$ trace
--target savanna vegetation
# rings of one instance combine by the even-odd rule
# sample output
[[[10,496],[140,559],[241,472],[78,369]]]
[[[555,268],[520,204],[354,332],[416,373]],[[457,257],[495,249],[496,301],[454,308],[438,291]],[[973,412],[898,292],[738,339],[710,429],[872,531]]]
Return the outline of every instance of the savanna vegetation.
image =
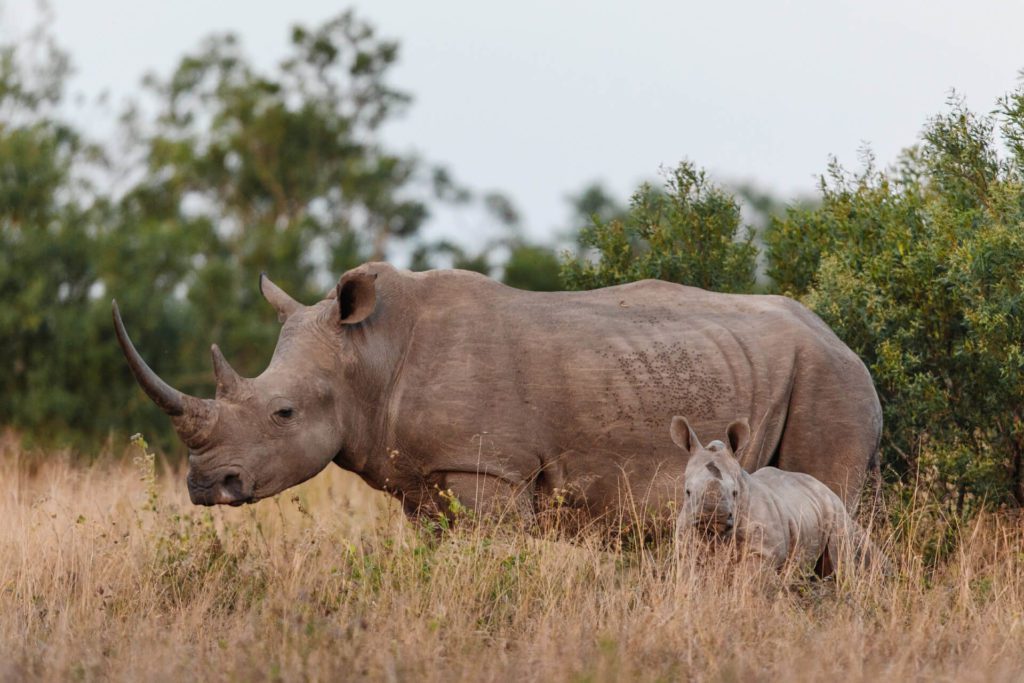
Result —
[[[1018,517],[982,512],[963,523],[947,516],[927,497],[894,489],[872,535],[887,548],[897,570],[891,579],[868,572],[823,581],[796,576],[772,583],[752,580],[706,554],[665,544],[646,553],[610,546],[597,536],[576,539],[536,537],[512,525],[493,529],[462,522],[443,534],[407,521],[396,504],[336,467],[269,501],[245,508],[196,509],[188,502],[178,469],[164,471],[134,448],[122,458],[109,454],[87,469],[60,453],[32,454],[10,439],[0,449],[0,557],[0,680],[381,680],[466,681],[875,680],[1017,681],[1024,666],[1024,557],[1024,529]]]
[[[412,103],[388,78],[400,49],[355,14],[345,13],[319,26],[292,29],[289,55],[271,71],[258,70],[234,35],[213,35],[168,73],[147,77],[136,105],[121,112],[116,141],[95,141],[77,126],[65,95],[70,62],[42,29],[0,47],[0,429],[0,680],[120,680],[192,678],[278,680],[665,680],[862,679],[1019,680],[1024,669],[1024,532],[1019,509],[1024,502],[1024,89],[1011,91],[990,114],[976,114],[954,97],[891,168],[827,166],[816,197],[787,203],[749,188],[727,188],[688,160],[663,172],[663,182],[640,186],[625,207],[595,184],[572,195],[564,248],[529,241],[514,203],[499,191],[467,187],[443,167],[386,145],[380,128]],[[138,345],[162,376],[190,394],[213,393],[206,346],[215,340],[243,373],[254,374],[266,364],[278,327],[254,285],[263,269],[299,299],[316,300],[346,267],[400,250],[415,268],[450,265],[486,272],[525,289],[588,288],[654,277],[725,291],[787,294],[815,310],[871,368],[885,410],[880,494],[861,514],[896,565],[892,576],[842,573],[826,582],[796,575],[765,585],[684,547],[639,548],[586,534],[571,544],[516,528],[406,521],[396,504],[336,468],[269,501],[241,509],[201,510],[188,505],[177,446],[163,417],[135,386],[111,332],[109,298],[115,294]],[[419,228],[440,209],[494,235],[483,247],[424,239]],[[139,430],[154,440],[153,451],[126,443]]]

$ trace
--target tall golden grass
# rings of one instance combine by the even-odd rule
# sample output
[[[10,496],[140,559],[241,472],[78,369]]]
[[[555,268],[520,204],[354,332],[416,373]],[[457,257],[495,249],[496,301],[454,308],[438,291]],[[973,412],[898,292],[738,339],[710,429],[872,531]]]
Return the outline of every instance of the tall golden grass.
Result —
[[[901,495],[872,535],[887,546],[897,571],[889,578],[866,572],[827,580],[755,581],[690,549],[649,552],[618,551],[585,539],[574,544],[536,538],[512,528],[485,529],[468,525],[437,537],[403,518],[396,504],[336,468],[270,501],[239,509],[198,509],[189,505],[180,471],[151,478],[150,462],[108,457],[88,467],[73,465],[63,454],[28,454],[11,439],[0,443],[0,680],[300,680],[469,681],[868,680],[1020,681],[1024,676],[1024,535],[1017,517],[984,513],[959,526],[921,499]]]

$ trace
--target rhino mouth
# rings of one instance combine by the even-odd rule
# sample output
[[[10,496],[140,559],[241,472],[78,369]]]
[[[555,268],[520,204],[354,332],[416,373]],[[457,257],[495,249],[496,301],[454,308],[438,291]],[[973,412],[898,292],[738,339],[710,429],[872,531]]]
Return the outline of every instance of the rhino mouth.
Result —
[[[194,472],[190,472],[186,480],[190,498],[193,504],[206,506],[221,505],[229,505],[235,507],[254,502],[258,499],[253,488],[244,478],[240,471],[227,471],[213,477],[203,478],[198,477]]]

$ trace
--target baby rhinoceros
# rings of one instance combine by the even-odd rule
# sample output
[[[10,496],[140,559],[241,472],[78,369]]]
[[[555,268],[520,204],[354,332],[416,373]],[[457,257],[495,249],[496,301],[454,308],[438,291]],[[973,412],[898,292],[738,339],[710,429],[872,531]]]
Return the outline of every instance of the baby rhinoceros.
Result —
[[[806,570],[814,569],[821,577],[831,574],[836,566],[854,561],[862,565],[878,560],[886,570],[884,558],[872,547],[865,533],[849,515],[842,500],[824,484],[807,474],[785,471],[772,467],[764,467],[751,474],[744,471],[737,458],[749,441],[750,429],[746,419],[734,421],[727,429],[726,442],[715,440],[703,446],[686,418],[677,415],[671,422],[671,437],[676,444],[691,453],[685,472],[685,500],[676,524],[679,535],[692,530],[711,540],[735,540],[737,549],[748,558],[760,560],[777,569],[787,565]]]

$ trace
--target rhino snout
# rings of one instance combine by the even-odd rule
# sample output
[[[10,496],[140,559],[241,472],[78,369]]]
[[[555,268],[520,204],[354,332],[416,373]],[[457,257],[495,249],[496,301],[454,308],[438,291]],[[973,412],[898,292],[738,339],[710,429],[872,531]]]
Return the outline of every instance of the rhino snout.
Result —
[[[210,477],[201,477],[190,469],[187,479],[187,485],[191,502],[196,505],[203,505],[208,506],[225,504],[235,506],[254,501],[252,482],[248,480],[240,470],[229,469],[220,471]]]

